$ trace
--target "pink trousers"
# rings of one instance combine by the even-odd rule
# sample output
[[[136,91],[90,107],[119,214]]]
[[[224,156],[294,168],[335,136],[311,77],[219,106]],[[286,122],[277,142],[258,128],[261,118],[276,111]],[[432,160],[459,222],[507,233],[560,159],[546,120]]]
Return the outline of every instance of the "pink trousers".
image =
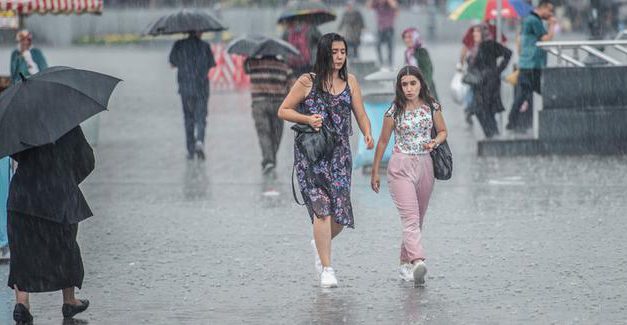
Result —
[[[401,253],[400,258],[402,262],[411,262],[417,259],[425,259],[422,243],[422,227],[425,215],[434,184],[434,176],[432,160],[430,154],[416,155],[409,155],[398,152],[394,152],[388,164],[388,170],[387,170],[389,190],[392,198],[399,212],[403,229],[403,238],[401,246]]]

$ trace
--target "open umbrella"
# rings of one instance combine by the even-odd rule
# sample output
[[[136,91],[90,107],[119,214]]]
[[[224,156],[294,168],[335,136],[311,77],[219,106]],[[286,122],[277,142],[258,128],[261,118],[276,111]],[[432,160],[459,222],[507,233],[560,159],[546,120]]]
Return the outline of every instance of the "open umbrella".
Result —
[[[296,48],[286,41],[276,38],[268,37],[261,35],[245,35],[232,40],[227,48],[227,52],[231,54],[237,54],[250,57],[259,56],[276,56],[299,55],[300,53]]]
[[[175,13],[163,16],[149,25],[144,33],[146,35],[150,35],[154,36],[193,32],[222,31],[228,29],[220,21],[211,14],[201,11],[193,11],[185,9]]]
[[[449,16],[450,19],[455,20],[490,20],[498,18],[497,2],[498,0],[468,0],[455,9]],[[527,16],[533,9],[528,3],[522,0],[500,0],[502,2],[501,17],[507,19]]]
[[[22,80],[4,91],[0,96],[0,158],[31,148],[51,143],[57,140],[63,135],[90,117],[106,109],[111,94],[120,79],[96,72],[75,69],[68,67],[52,67],[27,78],[22,76]]]
[[[287,7],[287,8],[280,16],[278,20],[279,24],[287,23],[297,21],[306,21],[316,25],[323,24],[335,20],[336,16],[331,9],[322,2],[304,1],[301,2],[293,3]]]

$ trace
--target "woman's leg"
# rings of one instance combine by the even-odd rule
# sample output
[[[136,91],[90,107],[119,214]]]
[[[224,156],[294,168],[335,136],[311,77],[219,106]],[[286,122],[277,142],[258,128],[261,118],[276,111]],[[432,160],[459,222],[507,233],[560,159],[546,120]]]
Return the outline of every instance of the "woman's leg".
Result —
[[[20,291],[17,285],[14,285],[14,289],[16,297],[16,303],[21,304],[22,304],[28,308],[29,309],[30,309],[29,298],[29,293],[24,291]]]
[[[74,286],[69,288],[65,288],[62,290],[63,298],[63,303],[65,304],[76,305],[80,305],[81,303],[80,301],[75,298],[75,290]]]
[[[329,267],[331,264],[331,241],[333,236],[332,233],[332,223],[335,223],[330,219],[333,219],[329,216],[323,217],[319,217],[315,216],[313,226],[314,238],[317,250],[323,267]]]
[[[420,158],[419,182],[416,190],[416,194],[418,202],[419,210],[419,226],[422,231],[425,216],[433,189],[434,181],[433,165],[432,158],[428,155],[424,155],[426,156]]]
[[[394,157],[390,160],[388,168],[388,176],[389,190],[393,200],[399,212],[403,229],[403,243],[401,249],[401,260],[405,260],[412,262],[418,259],[424,259],[421,241],[421,236],[419,214],[419,206],[416,187],[409,176],[416,172],[409,170],[405,171],[415,165],[402,160],[413,158],[400,157]]]
[[[333,221],[331,224],[332,239],[333,239],[343,231],[344,226],[337,223]]]

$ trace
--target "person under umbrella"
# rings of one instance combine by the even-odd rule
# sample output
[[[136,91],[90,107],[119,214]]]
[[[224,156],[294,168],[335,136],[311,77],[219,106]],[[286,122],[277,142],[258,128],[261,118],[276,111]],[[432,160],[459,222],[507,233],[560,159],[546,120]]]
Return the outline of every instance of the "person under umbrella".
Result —
[[[177,68],[177,78],[179,86],[179,93],[182,100],[186,139],[186,144],[188,153],[187,158],[190,160],[194,159],[195,154],[200,160],[205,160],[204,146],[206,123],[208,108],[208,103],[210,91],[208,74],[210,69],[216,65],[212,50],[209,44],[201,39],[202,32],[190,32],[188,38],[175,42],[170,53],[169,58],[170,63],[173,68]]]
[[[277,115],[278,110],[283,100],[289,91],[290,83],[291,70],[282,57],[266,55],[248,58],[245,62],[245,72],[250,76],[251,84],[250,88],[252,101],[252,114],[255,124],[256,129],[263,158],[262,163],[262,170],[264,175],[270,175],[276,166],[276,157],[282,137],[283,129],[283,121]]]
[[[188,33],[190,37],[175,42],[170,52],[169,59],[171,66],[178,69],[177,77],[183,108],[186,139],[187,157],[190,161],[196,155],[200,160],[205,160],[204,144],[209,95],[209,70],[216,65],[210,45],[201,40],[202,33],[210,31],[217,32],[228,29],[216,17],[203,11],[183,9],[177,12],[160,17],[148,26],[145,34],[155,36]]]
[[[19,163],[9,187],[7,207],[8,213],[7,223],[9,244],[11,256],[7,285],[15,291],[16,301],[13,317],[18,324],[32,323],[33,318],[30,312],[29,293],[38,292],[63,291],[62,315],[67,319],[89,308],[89,300],[80,300],[75,297],[75,287],[81,288],[84,275],[83,264],[79,247],[76,240],[79,222],[93,215],[78,185],[93,171],[95,163],[93,152],[78,124],[106,109],[111,92],[120,80],[103,74],[64,67],[55,67],[47,69],[28,78],[20,74],[21,81],[7,89],[0,96],[0,158],[10,156]]]
[[[306,20],[294,20],[287,23],[287,27],[282,37],[286,41],[293,45],[300,53],[300,55],[292,55],[288,57],[288,63],[293,72],[294,79],[303,74],[311,72],[313,67],[313,60],[315,57],[316,47],[322,34],[317,27]]]
[[[293,71],[293,79],[298,78],[301,74],[312,72],[314,58],[316,57],[317,44],[322,35],[317,26],[331,21],[336,20],[336,16],[330,8],[320,1],[301,1],[290,3],[278,19],[278,23],[286,28],[281,38],[293,45],[300,53],[300,55],[290,55],[287,57],[289,66]]]
[[[247,57],[244,63],[245,72],[250,76],[251,84],[252,113],[262,153],[262,170],[264,175],[271,175],[276,166],[276,158],[283,132],[283,120],[279,119],[277,115],[278,109],[289,90],[291,71],[284,59],[287,55],[299,55],[298,50],[283,40],[259,35],[245,35],[232,41],[227,48],[228,53],[243,55]]]
[[[54,143],[34,148],[11,155],[19,164],[10,186],[7,206],[8,212],[8,233],[11,255],[8,286],[15,290],[16,302],[14,313],[14,320],[19,323],[29,323],[33,318],[30,313],[29,292],[48,292],[62,290],[63,296],[62,315],[68,319],[88,308],[90,301],[76,299],[74,289],[82,287],[84,272],[80,249],[77,241],[78,223],[72,221],[85,219],[93,215],[78,186],[94,169],[94,154],[80,127],[76,127]]]

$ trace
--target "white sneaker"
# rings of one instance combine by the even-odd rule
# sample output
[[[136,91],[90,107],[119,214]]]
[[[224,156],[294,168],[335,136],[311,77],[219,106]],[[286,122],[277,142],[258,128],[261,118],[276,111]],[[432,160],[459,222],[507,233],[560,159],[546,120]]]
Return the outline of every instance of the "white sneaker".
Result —
[[[427,269],[425,264],[423,260],[419,260],[416,264],[413,265],[412,274],[413,272],[414,284],[417,286],[424,286],[425,282],[425,276],[427,272]]]
[[[323,270],[323,267],[321,263],[315,242],[316,241],[312,239],[311,242],[311,246],[312,246],[315,258],[315,270],[316,278],[320,280],[320,276]]]
[[[332,267],[324,267],[322,273],[321,271],[320,280],[320,284],[321,288],[332,288],[337,287],[338,283],[336,278],[335,273]]]
[[[399,276],[402,280],[407,281],[414,281],[413,272],[412,274],[413,269],[413,265],[410,263],[402,263],[404,264],[400,265],[398,270],[399,272]]]

